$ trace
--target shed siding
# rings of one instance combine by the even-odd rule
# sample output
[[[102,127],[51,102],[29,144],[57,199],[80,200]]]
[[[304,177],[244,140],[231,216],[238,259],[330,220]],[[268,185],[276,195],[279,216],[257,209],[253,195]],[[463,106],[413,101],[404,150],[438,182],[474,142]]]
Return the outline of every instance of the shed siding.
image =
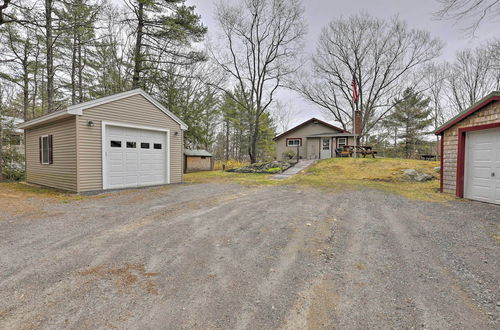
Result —
[[[103,189],[102,176],[102,152],[101,121],[108,121],[131,124],[156,127],[170,130],[170,183],[178,183],[182,181],[183,164],[183,132],[180,125],[163,112],[141,95],[134,95],[126,98],[84,110],[83,115],[78,117],[78,132],[79,140],[78,144],[79,160],[79,183],[80,191],[94,191]],[[87,127],[88,121],[94,121],[95,127]],[[180,132],[177,136],[173,133]]]
[[[26,164],[27,182],[53,187],[64,190],[77,191],[77,172],[76,149],[76,121],[73,116],[72,118],[66,119],[26,130]],[[39,158],[39,137],[43,135],[53,135],[53,164],[41,165]]]
[[[212,157],[207,157],[203,158],[198,156],[186,156],[186,172],[207,171],[212,170]]]
[[[461,128],[496,123],[500,123],[500,102],[496,101],[486,106],[448,129],[444,131],[443,152],[443,191],[449,193],[455,193],[456,191],[457,157],[458,147],[458,129]]]

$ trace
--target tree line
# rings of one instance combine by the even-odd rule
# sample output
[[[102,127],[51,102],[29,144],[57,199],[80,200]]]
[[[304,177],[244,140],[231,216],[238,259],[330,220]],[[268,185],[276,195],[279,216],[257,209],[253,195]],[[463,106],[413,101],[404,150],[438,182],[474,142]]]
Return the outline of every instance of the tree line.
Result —
[[[217,23],[210,39],[196,9],[182,0],[126,0],[120,5],[110,0],[36,0],[18,1],[0,0],[0,117],[18,117],[27,120],[60,110],[69,105],[136,88],[143,88],[188,124],[185,141],[187,148],[206,148],[222,159],[236,158],[253,162],[274,157],[272,136],[289,127],[291,111],[276,99],[280,89],[294,90],[310,102],[322,108],[329,117],[345,129],[351,129],[353,109],[359,109],[363,113],[361,141],[382,145],[393,144],[408,147],[407,132],[394,128],[400,112],[412,99],[425,116],[426,127],[414,130],[413,150],[421,137],[492,90],[500,89],[500,42],[494,40],[476,49],[466,49],[459,52],[450,63],[438,62],[444,43],[422,29],[414,29],[398,18],[383,20],[364,13],[334,20],[325,27],[319,37],[315,53],[309,59],[303,54],[303,45],[306,29],[304,18],[305,4],[299,0],[243,0],[218,4],[215,17]],[[462,17],[464,12],[443,0],[441,16]],[[360,101],[354,105],[352,95],[352,82],[356,83]],[[6,144],[7,140],[1,137],[0,144]],[[463,6],[469,1],[458,2]],[[407,149],[404,156],[411,156]]]

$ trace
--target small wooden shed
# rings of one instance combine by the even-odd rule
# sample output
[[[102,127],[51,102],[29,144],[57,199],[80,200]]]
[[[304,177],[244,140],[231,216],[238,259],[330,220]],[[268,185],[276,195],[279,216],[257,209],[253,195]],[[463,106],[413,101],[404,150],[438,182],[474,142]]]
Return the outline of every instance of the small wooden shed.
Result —
[[[184,173],[203,171],[209,171],[213,170],[214,166],[214,162],[212,154],[205,150],[194,150],[184,149]]]

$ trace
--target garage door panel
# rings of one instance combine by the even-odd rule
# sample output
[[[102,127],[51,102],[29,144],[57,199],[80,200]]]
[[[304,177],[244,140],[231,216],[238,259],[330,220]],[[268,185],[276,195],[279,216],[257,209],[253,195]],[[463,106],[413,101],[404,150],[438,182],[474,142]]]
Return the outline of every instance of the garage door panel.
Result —
[[[467,133],[466,141],[464,191],[464,197],[476,200],[493,203],[500,204],[500,129],[489,129],[491,130],[477,131]]]
[[[165,132],[113,126],[107,126],[105,131],[106,137],[106,166],[107,188],[117,188],[158,184],[162,184],[167,182],[166,163],[167,159],[166,148],[164,148],[166,136]],[[162,143],[162,150],[154,149],[154,143]],[[115,141],[115,147],[121,143],[121,147],[116,147],[112,148],[111,140]]]

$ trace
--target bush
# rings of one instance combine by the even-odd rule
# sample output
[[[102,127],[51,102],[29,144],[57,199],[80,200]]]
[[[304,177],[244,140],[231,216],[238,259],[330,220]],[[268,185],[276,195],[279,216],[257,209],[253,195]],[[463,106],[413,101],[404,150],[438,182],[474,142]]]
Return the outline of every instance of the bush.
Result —
[[[287,158],[291,160],[291,159],[295,157],[296,154],[294,150],[289,149],[284,152],[283,153],[283,158]]]
[[[282,168],[280,167],[273,167],[275,168],[271,168],[267,169],[267,172],[271,174],[277,173],[281,172]]]
[[[2,152],[3,160],[3,168],[2,170],[3,178],[8,181],[20,181],[25,178],[24,165],[24,156],[20,153],[14,148],[7,148]]]

